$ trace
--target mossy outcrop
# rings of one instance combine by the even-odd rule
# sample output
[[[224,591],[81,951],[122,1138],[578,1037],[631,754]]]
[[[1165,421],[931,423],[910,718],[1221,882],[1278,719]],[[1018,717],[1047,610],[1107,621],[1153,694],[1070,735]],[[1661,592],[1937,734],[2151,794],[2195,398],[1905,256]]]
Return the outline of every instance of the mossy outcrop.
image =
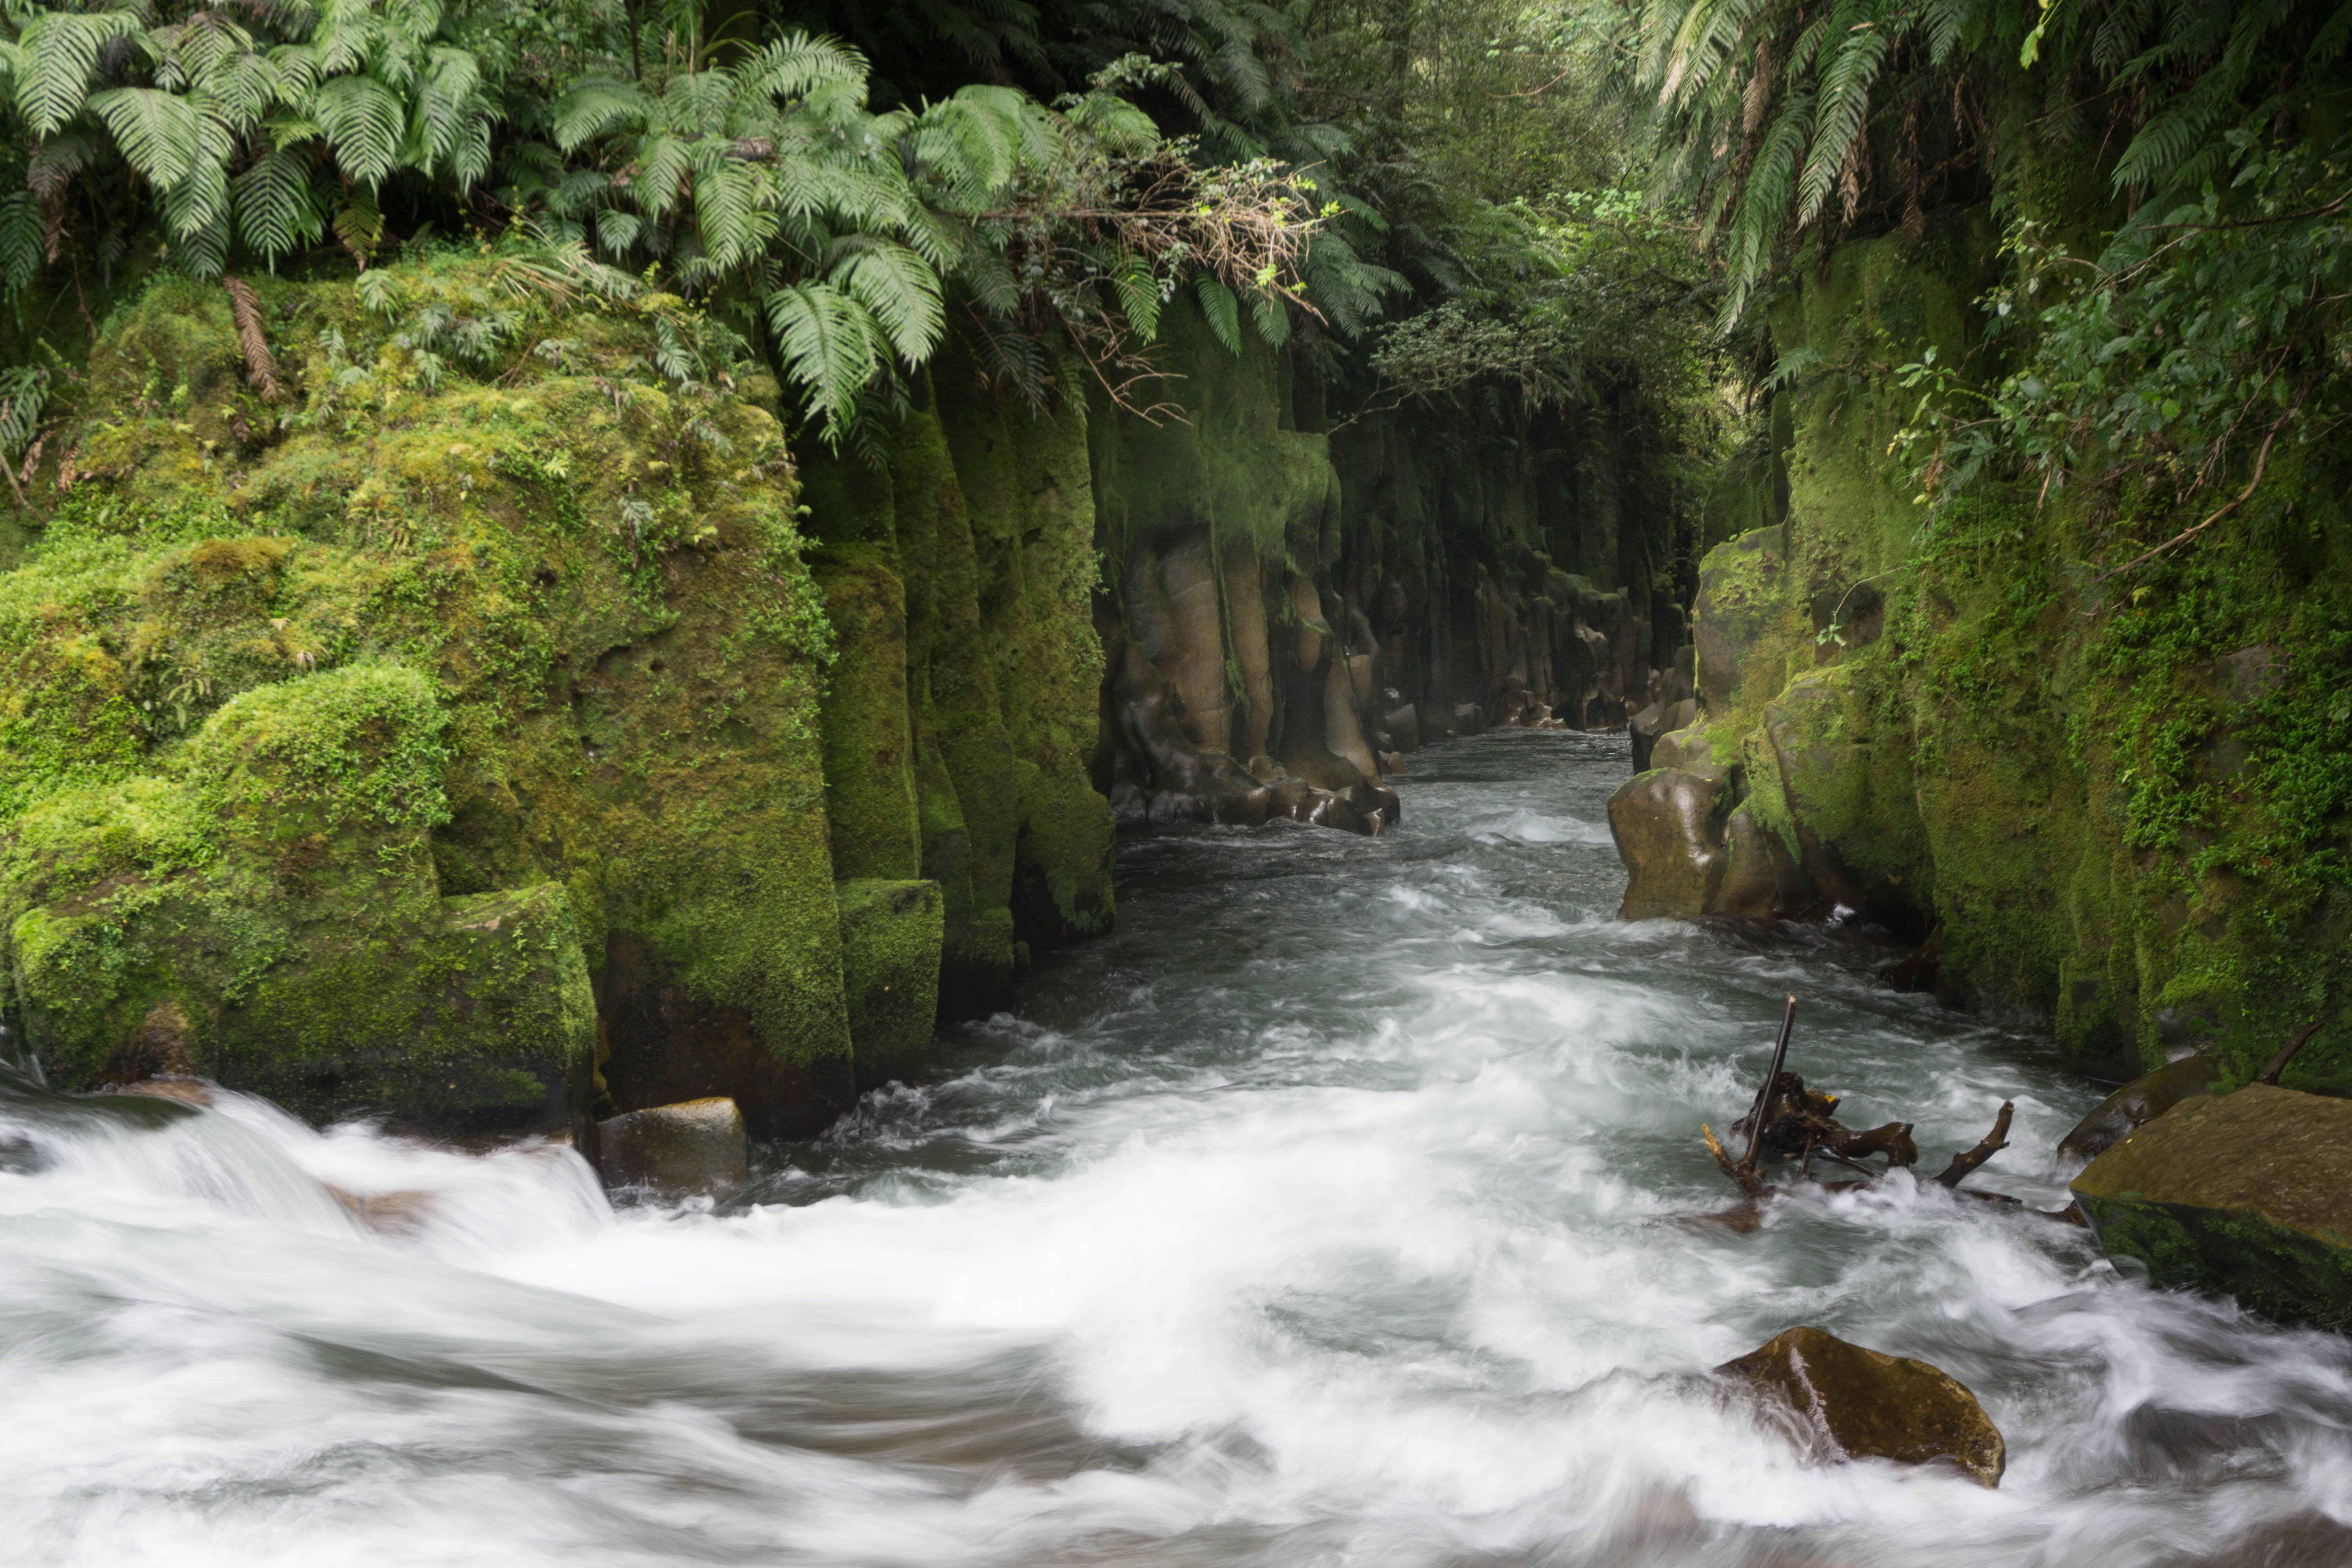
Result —
[[[1014,422],[976,399],[950,440],[926,410],[894,475],[850,469],[863,509],[802,478],[767,383],[670,378],[651,368],[655,340],[693,325],[676,299],[593,300],[495,248],[410,263],[371,282],[255,283],[288,395],[272,402],[248,384],[221,289],[161,280],[106,327],[41,473],[21,559],[0,583],[0,895],[11,1008],[38,1058],[68,1087],[95,1084],[160,1006],[184,1017],[197,1070],[320,1117],[371,1110],[423,1126],[541,1127],[718,1094],[735,1100],[757,1133],[813,1131],[855,1096],[862,1046],[893,1076],[918,1068],[940,989],[998,995],[1022,948],[1098,931],[1109,921],[1109,810],[1086,785],[1098,667],[1087,604],[1094,567],[1083,418]],[[920,491],[903,539],[893,509],[898,488]],[[940,480],[972,474],[976,505]]]
[[[2352,1102],[2254,1083],[2221,1096],[2199,1094],[2188,1098],[2106,1149],[2072,1184],[2077,1199],[2109,1252],[2140,1259],[2157,1284],[2227,1292],[2268,1315],[2338,1330],[2352,1328]]]
[[[1898,978],[1960,1005],[2046,1022],[2066,1060],[2126,1080],[2194,1051],[2210,1054],[2216,1084],[2242,1082],[2304,1023],[2324,1025],[2287,1072],[2290,1085],[2352,1088],[2352,924],[2346,867],[2352,864],[2352,737],[2336,696],[2352,684],[2352,516],[2291,464],[2273,462],[2261,496],[2187,548],[2111,580],[2084,563],[2194,522],[2167,496],[2012,493],[1990,481],[1937,511],[1919,503],[1894,438],[1919,405],[1895,368],[1924,360],[1983,364],[1980,299],[1998,260],[1987,214],[1950,214],[1918,242],[1898,234],[1843,246],[1772,314],[1774,346],[1797,374],[1718,485],[1710,524],[1745,529],[1706,554],[1694,608],[1699,721],[1657,739],[1652,761],[1724,774],[1709,831],[1688,853],[1722,862],[1706,913],[1816,919],[1843,905],[1923,947]]]

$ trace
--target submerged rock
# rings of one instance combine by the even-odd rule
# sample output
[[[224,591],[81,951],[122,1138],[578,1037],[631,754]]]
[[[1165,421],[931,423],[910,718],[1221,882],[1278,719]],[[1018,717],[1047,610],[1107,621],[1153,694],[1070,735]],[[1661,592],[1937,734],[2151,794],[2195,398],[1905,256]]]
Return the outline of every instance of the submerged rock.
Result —
[[[748,1144],[744,1121],[733,1100],[708,1098],[625,1113],[597,1122],[597,1163],[607,1186],[646,1187],[664,1196],[721,1195],[743,1186],[748,1181]]]
[[[2252,1083],[2224,1096],[2192,1095],[2116,1142],[2074,1180],[2072,1189],[2108,1253],[2140,1258],[2157,1285],[2226,1293],[2265,1316],[2334,1329],[2352,1328],[2352,1102]]]
[[[1999,1430],[1967,1387],[1930,1363],[1876,1352],[1842,1340],[1819,1328],[1801,1326],[1785,1331],[1760,1348],[1717,1368],[1718,1373],[1742,1380],[1795,1414],[1819,1456],[1833,1460],[1881,1458],[1909,1465],[1948,1460],[1988,1488],[1997,1486],[2005,1468],[2005,1444]]]
[[[2061,1141],[2057,1151],[2062,1156],[2089,1159],[2105,1152],[2121,1138],[2158,1117],[2186,1100],[2207,1094],[2221,1072],[2221,1064],[2210,1056],[2190,1055],[2123,1086],[2100,1103]]]

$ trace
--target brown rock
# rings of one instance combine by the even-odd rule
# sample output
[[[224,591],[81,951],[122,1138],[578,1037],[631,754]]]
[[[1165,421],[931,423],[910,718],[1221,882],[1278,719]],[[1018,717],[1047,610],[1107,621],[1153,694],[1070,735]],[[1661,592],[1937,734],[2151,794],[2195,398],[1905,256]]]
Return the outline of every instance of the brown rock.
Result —
[[[2128,1083],[2106,1098],[2069,1132],[2057,1147],[2061,1155],[2088,1159],[2102,1153],[2124,1136],[2160,1116],[2183,1100],[2208,1093],[2221,1068],[2214,1058],[2193,1054]]]
[[[194,1028],[177,999],[166,999],[152,1006],[136,1030],[110,1052],[101,1068],[101,1081],[108,1085],[125,1085],[159,1078],[194,1078],[198,1072]]]
[[[1722,785],[1672,768],[1644,772],[1619,787],[1607,803],[1612,837],[1630,876],[1620,919],[1692,918],[1708,912],[1726,866],[1721,829],[1712,815]]]
[[[1714,749],[1704,722],[1694,721],[1660,735],[1651,752],[1651,766],[1663,768],[1671,767],[1702,779],[1717,780],[1724,776],[1726,766],[1716,760]]]
[[[431,1194],[415,1191],[399,1191],[362,1195],[328,1183],[327,1191],[366,1227],[382,1234],[405,1236],[420,1228],[429,1210]]]
[[[1929,1363],[1855,1346],[1815,1327],[1796,1327],[1717,1371],[1748,1384],[1794,1414],[1819,1456],[1832,1461],[1877,1457],[1912,1465],[1948,1460],[1988,1488],[1997,1487],[2006,1464],[2002,1436],[1967,1387]]]
[[[722,1195],[748,1183],[748,1143],[743,1119],[732,1099],[709,1098],[629,1112],[597,1123],[598,1166],[607,1186],[646,1187],[664,1196]]]
[[[2142,1259],[2156,1285],[2222,1292],[2271,1317],[2342,1331],[2352,1328],[2352,1102],[2254,1083],[2222,1096],[2191,1095],[2115,1143],[2074,1180],[2072,1190],[2108,1253]]]

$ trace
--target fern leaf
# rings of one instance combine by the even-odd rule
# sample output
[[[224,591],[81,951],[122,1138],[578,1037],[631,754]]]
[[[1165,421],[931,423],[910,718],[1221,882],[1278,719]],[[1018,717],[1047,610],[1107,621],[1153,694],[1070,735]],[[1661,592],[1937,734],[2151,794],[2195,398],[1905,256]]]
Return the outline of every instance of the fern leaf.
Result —
[[[404,116],[400,100],[387,85],[370,76],[352,75],[331,78],[318,89],[312,109],[340,166],[352,180],[370,186],[377,185],[394,165],[403,142]]]
[[[383,220],[373,200],[362,186],[353,190],[352,202],[338,212],[333,221],[333,228],[339,241],[364,273],[383,238]]]
[[[186,98],[152,88],[121,88],[91,94],[88,104],[106,128],[128,163],[152,184],[168,188],[186,178],[204,146],[200,116]]]
[[[0,297],[13,299],[31,282],[45,258],[44,226],[37,201],[30,190],[18,190],[0,197]]]
[[[871,375],[878,359],[880,332],[864,307],[825,283],[805,282],[770,293],[765,302],[769,323],[790,375],[824,421],[828,443],[835,445],[854,419],[858,391]]]
[[[1121,310],[1136,336],[1146,344],[1155,340],[1161,306],[1160,281],[1139,258],[1128,258],[1111,273]]]
[[[233,275],[224,275],[222,283],[231,300],[231,310],[247,371],[248,383],[260,391],[265,400],[277,403],[281,395],[275,360],[268,345],[260,303],[250,286]]]
[[[926,360],[938,341],[942,324],[941,291],[938,276],[919,256],[907,247],[869,236],[853,236],[840,242],[828,279],[834,285],[863,306],[880,325],[891,347],[910,364]]]
[[[1847,34],[1826,69],[1813,127],[1811,145],[1800,184],[1797,223],[1801,227],[1812,221],[1836,186],[1841,172],[1860,140],[1871,96],[1890,47],[1890,31],[1875,26]]]
[[[18,38],[19,63],[16,77],[16,105],[34,137],[46,136],[61,127],[82,105],[102,47],[111,39],[131,35],[138,29],[137,18],[127,11],[89,14],[48,11],[31,19]]]
[[[239,231],[247,247],[271,259],[316,240],[322,231],[319,215],[311,201],[306,160],[290,152],[274,151],[235,177],[233,188]]]
[[[1237,300],[1232,291],[1215,279],[1204,275],[1196,281],[1195,293],[1213,336],[1229,353],[1238,357],[1242,352]]]

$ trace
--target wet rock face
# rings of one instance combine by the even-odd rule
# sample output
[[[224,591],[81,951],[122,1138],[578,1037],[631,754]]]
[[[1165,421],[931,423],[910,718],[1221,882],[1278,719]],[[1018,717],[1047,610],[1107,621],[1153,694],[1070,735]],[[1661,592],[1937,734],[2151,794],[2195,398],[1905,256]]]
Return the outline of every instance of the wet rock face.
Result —
[[[2352,1101],[2251,1083],[2226,1095],[2193,1094],[2114,1143],[2074,1181],[2073,1191],[2109,1254],[2139,1258],[2158,1285],[2223,1292],[2267,1316],[2342,1331],[2352,1327]]]
[[[2087,1159],[2101,1154],[2119,1140],[2190,1098],[2206,1094],[2221,1074],[2221,1065],[2212,1057],[2192,1054],[2118,1089],[2085,1117],[2060,1142],[2058,1152],[2063,1156]]]
[[[1805,1444],[1820,1458],[1832,1461],[1876,1458],[1911,1465],[1948,1461],[1988,1488],[1997,1487],[2005,1468],[2005,1446],[2001,1435],[1969,1390],[1933,1364],[1859,1347],[1811,1326],[1790,1329],[1751,1353],[1722,1365],[1717,1373],[1742,1381],[1796,1420]]]
[[[1622,919],[1694,918],[1709,910],[1723,879],[1726,864],[1722,830],[1713,815],[1722,784],[1673,769],[1657,769],[1641,774],[1621,786],[1608,800],[1609,825],[1630,877],[1621,912]]]
[[[748,1145],[744,1120],[730,1099],[708,1098],[623,1114],[597,1122],[597,1164],[608,1186],[646,1188],[663,1196],[723,1195],[740,1188],[748,1180]]]

